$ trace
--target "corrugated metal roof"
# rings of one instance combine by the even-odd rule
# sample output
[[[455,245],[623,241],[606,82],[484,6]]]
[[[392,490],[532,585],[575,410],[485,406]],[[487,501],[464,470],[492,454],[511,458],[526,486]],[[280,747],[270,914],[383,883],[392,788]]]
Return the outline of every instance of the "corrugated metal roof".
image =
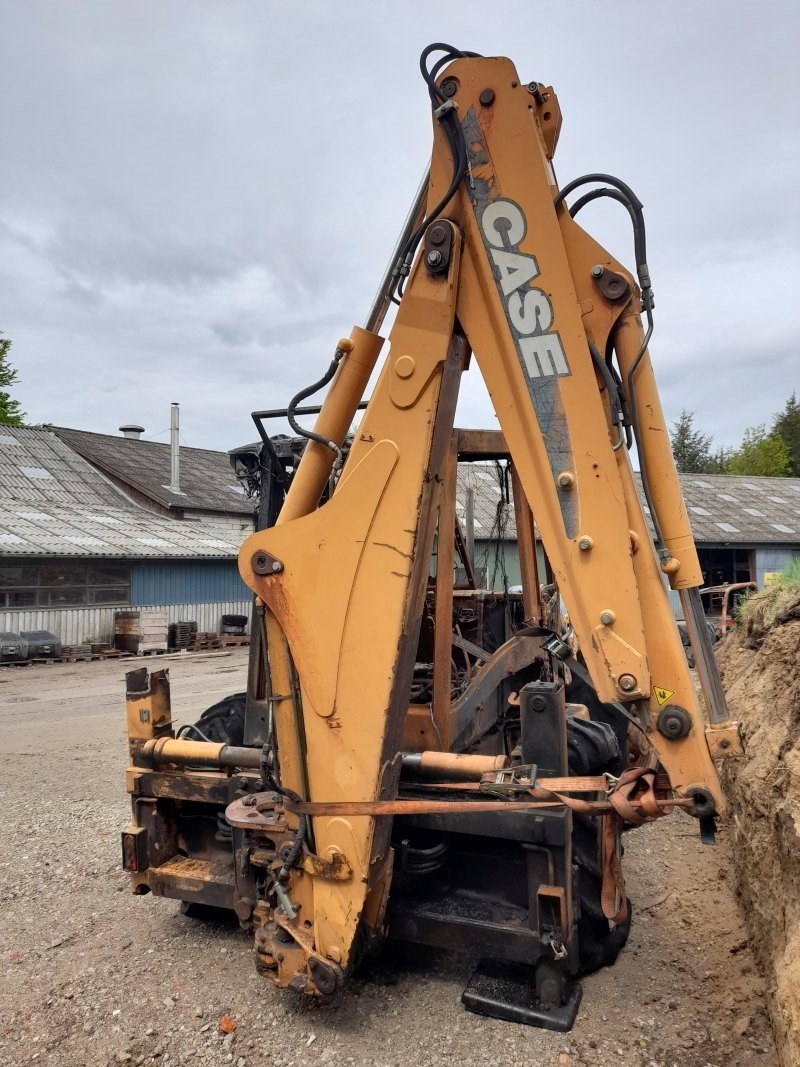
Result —
[[[728,475],[694,475],[682,474],[680,479],[695,539],[700,542],[751,543],[800,543],[800,479],[734,476]]]
[[[0,429],[0,496],[35,503],[50,503],[70,506],[77,498],[91,506],[118,506],[125,499],[113,485],[53,433],[41,429],[3,425]]]
[[[93,557],[139,559],[234,558],[247,531],[238,543],[227,528],[219,528],[212,523],[161,519],[136,506],[96,509],[45,503],[34,512],[18,502],[0,497],[0,555],[9,556]]]
[[[166,507],[180,510],[195,509],[252,516],[253,504],[245,497],[230,465],[227,453],[180,446],[180,495],[170,491],[170,446],[164,443],[126,438],[52,426],[53,431],[65,443],[92,463]]]
[[[800,544],[800,479],[732,476],[728,475],[698,475],[680,474],[680,481],[694,537],[698,543],[729,544]],[[501,495],[500,473],[494,463],[458,464],[457,507],[460,520],[464,521],[468,485],[474,489],[476,539],[517,539],[513,507],[498,512]],[[650,523],[638,472],[634,476],[642,505]]]
[[[210,521],[200,522],[161,518],[131,502],[98,471],[49,430],[4,426],[0,427],[0,556],[87,556],[117,558],[235,558],[240,544],[249,531],[244,530],[238,541],[229,530]]]
[[[52,431],[34,428],[1,426],[0,431],[0,555],[98,556],[121,558],[233,558],[240,547],[228,528],[221,532],[211,523],[162,519],[136,506]],[[800,544],[800,479],[683,474],[680,479],[695,539],[702,544]],[[457,494],[458,515],[464,522],[467,486],[475,488],[475,538],[516,540],[513,507],[497,510],[501,500],[501,475],[494,463],[459,464]],[[147,445],[152,443],[118,439],[120,444]],[[247,501],[242,514],[252,515],[252,504]],[[221,453],[185,450],[220,457]],[[639,475],[635,476],[643,504]]]

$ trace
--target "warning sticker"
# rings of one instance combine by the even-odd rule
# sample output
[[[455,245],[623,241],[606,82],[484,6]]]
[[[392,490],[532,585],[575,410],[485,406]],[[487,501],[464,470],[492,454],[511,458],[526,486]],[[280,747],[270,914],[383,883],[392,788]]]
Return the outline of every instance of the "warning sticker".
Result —
[[[663,707],[667,700],[674,695],[675,691],[658,686],[653,686],[653,690],[659,707]]]

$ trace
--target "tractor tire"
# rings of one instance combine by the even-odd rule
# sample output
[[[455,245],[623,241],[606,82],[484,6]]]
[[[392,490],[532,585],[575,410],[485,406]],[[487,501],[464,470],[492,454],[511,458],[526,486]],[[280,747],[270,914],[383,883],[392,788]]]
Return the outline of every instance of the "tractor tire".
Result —
[[[246,701],[246,693],[238,693],[229,696],[205,710],[193,726],[197,728],[190,731],[192,739],[197,740],[206,739],[213,742],[236,746],[242,746],[244,738],[244,721]]]
[[[621,924],[611,924],[604,914],[601,902],[602,881],[601,842],[602,820],[573,812],[572,855],[575,889],[579,911],[577,926],[579,954],[579,974],[585,975],[614,963],[628,939],[631,925],[631,903],[628,899],[627,916]],[[593,720],[569,719],[568,727],[569,774],[574,775],[619,774],[625,762],[615,732],[608,723]]]
[[[627,918],[621,923],[612,925],[603,913],[601,902],[602,876],[600,862],[600,820],[585,816],[573,814],[572,848],[576,890],[580,909],[580,916],[577,922],[577,929],[579,952],[579,974],[585,975],[613,964],[628,940],[631,926],[631,901],[627,901]]]

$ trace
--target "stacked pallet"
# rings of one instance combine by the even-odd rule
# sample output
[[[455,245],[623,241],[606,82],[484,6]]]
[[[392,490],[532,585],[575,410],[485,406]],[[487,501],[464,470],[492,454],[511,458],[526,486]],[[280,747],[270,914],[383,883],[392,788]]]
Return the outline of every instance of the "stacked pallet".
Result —
[[[197,633],[197,623],[194,621],[179,621],[169,625],[168,632],[168,645],[170,649],[182,650],[190,647]]]
[[[214,649],[218,649],[222,647],[222,643],[219,635],[213,631],[206,631],[204,632],[196,632],[190,647],[191,650],[196,651]]]
[[[119,651],[137,654],[167,652],[167,615],[164,610],[152,608],[142,608],[135,610],[117,612],[115,616],[115,628],[114,647]]]

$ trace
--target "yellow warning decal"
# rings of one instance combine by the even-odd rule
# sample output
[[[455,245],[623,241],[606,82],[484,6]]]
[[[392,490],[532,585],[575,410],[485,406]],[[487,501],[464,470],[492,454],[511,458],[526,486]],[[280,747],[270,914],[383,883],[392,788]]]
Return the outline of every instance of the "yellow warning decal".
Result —
[[[663,707],[667,700],[674,695],[675,691],[658,686],[653,686],[653,690],[659,707]]]

